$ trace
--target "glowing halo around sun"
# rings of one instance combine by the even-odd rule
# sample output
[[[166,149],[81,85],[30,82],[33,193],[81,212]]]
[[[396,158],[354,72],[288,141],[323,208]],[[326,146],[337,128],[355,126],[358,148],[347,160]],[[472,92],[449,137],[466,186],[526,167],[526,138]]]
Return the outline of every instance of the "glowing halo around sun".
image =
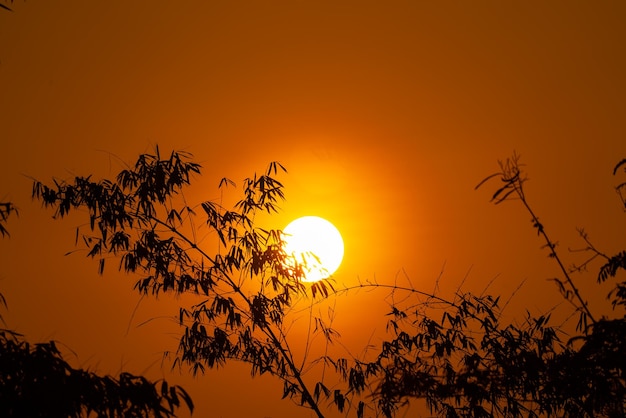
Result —
[[[297,219],[288,224],[283,231],[286,253],[302,266],[305,274],[304,282],[315,282],[329,277],[337,270],[342,261],[344,253],[344,245],[341,235],[335,226],[325,219],[315,216],[306,216]]]

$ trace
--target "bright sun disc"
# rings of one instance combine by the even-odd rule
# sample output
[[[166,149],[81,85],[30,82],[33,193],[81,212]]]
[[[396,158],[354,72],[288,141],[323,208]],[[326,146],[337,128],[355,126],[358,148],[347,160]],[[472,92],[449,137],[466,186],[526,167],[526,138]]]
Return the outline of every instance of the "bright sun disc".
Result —
[[[285,251],[303,266],[305,274],[304,281],[313,282],[326,278],[333,274],[341,264],[344,252],[344,244],[340,233],[333,224],[322,218],[314,216],[305,216],[292,221],[284,230]]]

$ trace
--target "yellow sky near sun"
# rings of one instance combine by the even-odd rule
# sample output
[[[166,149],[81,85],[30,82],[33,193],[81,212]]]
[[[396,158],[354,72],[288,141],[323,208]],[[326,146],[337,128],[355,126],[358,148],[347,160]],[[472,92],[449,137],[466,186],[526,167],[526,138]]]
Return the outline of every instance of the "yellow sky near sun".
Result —
[[[238,182],[277,159],[290,171],[282,177],[288,198],[280,215],[261,219],[275,229],[300,216],[319,215],[337,225],[345,240],[345,258],[335,277],[346,284],[371,279],[391,283],[405,271],[415,285],[430,290],[443,267],[442,288],[454,290],[471,268],[465,287],[481,290],[495,277],[491,291],[509,294],[526,278],[526,283],[516,296],[517,306],[542,311],[560,301],[555,288],[544,280],[557,274],[520,207],[513,204],[491,207],[488,190],[474,191],[474,185],[497,168],[496,162],[517,150],[528,167],[530,200],[571,263],[580,258],[565,250],[581,246],[574,228],[583,226],[608,254],[623,249],[624,217],[612,188],[616,182],[610,170],[626,153],[626,26],[626,4],[618,1],[594,2],[570,1],[510,3],[393,1],[141,2],[14,1],[14,13],[0,13],[0,155],[0,199],[15,201],[22,214],[10,223],[11,238],[0,241],[0,290],[9,301],[8,323],[34,340],[57,338],[77,353],[76,364],[113,374],[124,368],[161,377],[160,353],[175,347],[177,327],[163,317],[175,314],[176,300],[141,300],[130,289],[132,281],[109,271],[104,278],[96,277],[96,266],[78,254],[62,256],[73,247],[75,222],[55,222],[31,200],[29,175],[42,179],[90,174],[106,176],[158,143],[162,150],[181,149],[192,152],[205,169],[187,197],[196,201],[218,198],[217,184],[224,175]],[[249,380],[247,372],[227,370],[196,381],[184,379],[198,405],[198,416],[264,417],[308,416],[284,401],[270,379]],[[345,341],[360,349],[378,329],[359,329],[372,304],[385,305],[380,296],[361,294],[336,306]],[[236,402],[231,392],[242,391],[249,402]]]

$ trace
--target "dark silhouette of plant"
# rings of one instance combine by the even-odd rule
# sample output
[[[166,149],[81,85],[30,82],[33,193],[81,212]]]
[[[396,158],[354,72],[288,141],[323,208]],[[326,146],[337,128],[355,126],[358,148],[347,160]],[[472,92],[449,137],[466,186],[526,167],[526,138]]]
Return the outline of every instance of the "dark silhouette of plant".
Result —
[[[5,225],[9,217],[13,214],[17,215],[18,212],[14,205],[10,202],[0,202],[0,234],[2,237],[9,236],[9,233]],[[6,307],[6,301],[1,292],[0,295],[0,305]],[[0,321],[4,322],[1,314],[0,316]]]
[[[526,178],[522,170],[522,166],[519,162],[519,156],[515,153],[512,157],[500,163],[500,171],[487,177],[476,186],[477,189],[486,182],[492,179],[497,178],[501,181],[501,185],[492,196],[491,201],[497,204],[514,199],[520,201],[530,215],[533,226],[537,231],[538,235],[543,239],[545,243],[544,247],[548,249],[549,255],[558,265],[563,277],[562,279],[556,278],[554,280],[558,286],[559,290],[566,300],[572,303],[579,315],[579,321],[577,325],[577,330],[586,332],[589,326],[588,321],[595,323],[596,321],[588,307],[587,303],[582,297],[577,286],[573,282],[570,272],[565,266],[556,249],[558,244],[550,239],[543,225],[532,209],[525,195],[523,186],[526,180]]]
[[[586,250],[592,253],[592,259],[599,257],[605,260],[605,264],[600,269],[598,276],[598,282],[604,282],[610,278],[614,278],[619,270],[626,270],[626,250],[612,256],[608,256],[597,249],[588,239],[587,235],[582,231],[580,232],[588,246]],[[614,308],[618,305],[624,306],[626,303],[626,282],[623,281],[616,284],[615,288],[610,292],[609,297]],[[626,212],[626,182],[622,182],[616,186],[616,191]],[[623,168],[626,173],[626,159],[623,159],[614,167],[613,174],[616,175],[619,169]]]
[[[252,375],[269,373],[284,381],[283,397],[290,398],[322,417],[324,403],[343,411],[353,411],[358,418],[371,415],[391,417],[411,399],[422,398],[436,415],[449,417],[624,416],[626,344],[623,311],[614,319],[596,318],[571,277],[575,269],[566,270],[554,243],[530,206],[524,192],[525,177],[516,155],[500,164],[500,171],[481,182],[501,181],[491,199],[495,204],[518,199],[530,214],[533,224],[563,276],[554,282],[578,315],[575,338],[567,338],[564,328],[550,324],[550,315],[527,315],[520,321],[504,322],[498,297],[458,292],[451,300],[407,286],[363,282],[356,287],[335,289],[326,280],[307,287],[302,283],[303,267],[288,261],[282,245],[282,231],[260,229],[254,222],[260,212],[274,213],[284,196],[281,183],[273,177],[285,168],[272,162],[264,174],[244,180],[243,196],[230,210],[211,200],[191,208],[181,191],[201,169],[187,153],[175,152],[162,159],[157,147],[155,154],[141,155],[135,165],[121,171],[115,180],[92,181],[90,177],[77,177],[70,182],[55,181],[51,187],[35,180],[32,195],[55,209],[55,216],[63,217],[77,208],[85,209],[89,220],[88,230],[81,234],[90,256],[99,259],[99,272],[103,273],[107,257],[118,256],[120,270],[141,275],[134,288],[144,294],[195,293],[197,302],[190,308],[181,307],[178,318],[183,330],[174,364],[188,365],[195,374],[234,360],[249,363]],[[302,299],[315,305],[331,294],[345,294],[365,288],[387,292],[390,303],[387,341],[359,357],[326,353],[317,359],[296,358],[290,347],[286,317]],[[321,334],[328,345],[339,337],[331,322],[311,317],[315,333]],[[626,258],[622,252],[607,261],[600,271],[600,282],[614,277]],[[314,364],[335,372],[335,379],[313,380],[304,373]],[[626,284],[622,281],[609,295],[616,310],[625,306]],[[234,183],[224,178],[220,183],[221,191]],[[592,258],[604,257],[591,244]],[[196,211],[202,211],[202,222],[198,223]]]
[[[1,3],[0,4],[0,8],[1,8],[8,11],[12,11],[12,9],[6,5]],[[13,0],[11,0],[11,3],[13,3]]]
[[[10,235],[8,231],[5,226],[6,222],[11,214],[18,214],[17,208],[10,202],[0,202],[0,234],[2,237]]]
[[[22,335],[6,329],[0,329],[0,416],[7,417],[85,417],[94,415],[100,417],[173,417],[177,408],[181,407],[181,400],[193,411],[193,404],[188,394],[179,386],[170,386],[163,380],[154,383],[141,376],[123,373],[117,378],[110,376],[100,376],[92,372],[73,368],[63,359],[54,341],[32,345],[25,341]]]
[[[570,275],[574,271],[565,268],[557,249],[528,202],[523,186],[525,179],[518,155],[499,164],[501,170],[482,181],[477,187],[497,178],[501,183],[492,196],[492,201],[497,204],[514,199],[520,201],[530,214],[534,228],[545,242],[549,255],[561,268],[562,278],[555,280],[562,295],[571,303],[579,317],[576,328],[579,335],[562,341],[565,333],[561,326],[550,326],[550,315],[533,316],[529,312],[521,324],[503,323],[498,298],[459,292],[454,300],[448,301],[433,297],[421,301],[413,297],[400,299],[405,302],[391,305],[389,328],[393,338],[383,343],[378,356],[367,365],[355,363],[349,373],[360,373],[359,384],[349,384],[353,388],[363,387],[366,380],[375,387],[374,397],[382,414],[390,418],[398,408],[413,398],[425,399],[430,409],[440,417],[521,417],[544,416],[593,417],[598,416],[625,417],[626,395],[626,323],[623,310],[626,300],[626,282],[619,282],[609,296],[613,308],[619,308],[614,319],[595,318]],[[599,282],[615,277],[617,270],[624,267],[624,252],[612,257],[605,257],[590,244],[588,250],[608,260],[600,269]],[[393,292],[418,293],[412,288],[402,289],[395,287]],[[434,315],[440,310],[440,320]]]
[[[8,329],[0,328],[0,417],[81,417],[94,415],[100,417],[173,417],[182,400],[192,412],[193,402],[185,390],[179,386],[169,386],[165,379],[153,383],[141,376],[136,376],[129,373],[121,373],[119,377],[103,376],[84,370],[72,368],[63,358],[54,341],[45,343],[31,344],[24,340],[23,335]],[[9,235],[4,225],[11,214],[18,214],[12,202],[1,202],[0,207],[0,232],[4,235]],[[6,300],[0,293],[0,304],[6,308]]]
[[[119,256],[121,270],[141,275],[134,287],[143,294],[190,293],[198,296],[196,304],[190,308],[181,307],[178,320],[184,329],[174,363],[191,367],[193,374],[224,365],[230,359],[249,363],[253,375],[269,373],[284,381],[283,397],[289,397],[310,408],[319,416],[323,416],[316,399],[303,379],[303,365],[296,359],[289,345],[284,317],[295,301],[311,292],[312,296],[327,295],[331,285],[325,281],[315,283],[308,288],[301,281],[304,273],[301,265],[287,262],[280,231],[261,229],[255,225],[255,216],[261,212],[277,212],[277,202],[284,198],[282,184],[272,176],[285,169],[278,162],[271,163],[264,175],[245,179],[242,197],[231,210],[224,208],[218,202],[206,201],[195,207],[188,206],[181,192],[195,174],[200,174],[200,166],[190,160],[190,154],[174,151],[166,158],[162,158],[157,146],[154,154],[141,155],[134,166],[120,171],[115,180],[92,181],[90,177],[76,177],[71,183],[55,181],[53,187],[34,181],[33,196],[55,209],[55,216],[61,217],[78,208],[86,209],[89,219],[89,228],[82,238],[88,249],[88,256],[99,259],[99,272],[103,273],[108,255]],[[202,225],[196,225],[196,210],[203,213]],[[220,189],[232,185],[233,181],[222,179]]]

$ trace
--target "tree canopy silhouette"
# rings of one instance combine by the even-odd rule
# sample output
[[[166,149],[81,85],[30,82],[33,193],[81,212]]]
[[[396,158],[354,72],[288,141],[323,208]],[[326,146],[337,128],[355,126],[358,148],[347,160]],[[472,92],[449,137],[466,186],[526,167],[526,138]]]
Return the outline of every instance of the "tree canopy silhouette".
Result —
[[[193,411],[193,402],[185,390],[179,386],[169,386],[165,379],[154,383],[143,377],[122,372],[117,378],[110,376],[101,376],[93,372],[72,368],[63,358],[54,341],[45,343],[31,344],[24,340],[22,335],[6,329],[0,329],[0,415],[4,417],[77,417],[95,416],[100,417],[174,417],[176,410],[184,403]]]
[[[584,265],[566,269],[554,242],[530,205],[524,190],[526,178],[518,155],[500,163],[500,171],[484,179],[477,188],[490,181],[500,181],[491,199],[496,205],[511,200],[519,201],[530,214],[533,226],[544,243],[550,257],[560,268],[562,276],[554,280],[559,290],[578,315],[575,336],[564,340],[565,333],[561,325],[550,324],[550,315],[532,315],[528,312],[520,325],[503,322],[498,298],[459,293],[456,300],[449,302],[431,299],[425,303],[392,307],[390,326],[394,338],[383,343],[376,365],[382,365],[376,395],[385,416],[390,416],[397,407],[412,398],[425,398],[432,411],[447,417],[520,417],[545,416],[592,417],[598,416],[624,417],[626,404],[626,321],[624,315],[626,282],[617,280],[617,270],[626,269],[624,251],[610,258],[597,250],[590,242],[584,231],[580,231],[591,257]],[[596,279],[600,283],[615,278],[614,288],[607,296],[615,315],[611,318],[595,318],[571,275],[599,257],[606,259]],[[431,303],[445,310],[439,319],[426,309]]]
[[[277,376],[284,382],[284,397],[296,398],[322,416],[317,403],[302,376],[302,368],[296,362],[288,345],[283,319],[294,299],[305,296],[309,290],[302,282],[303,266],[297,263],[288,263],[280,231],[260,229],[253,221],[258,212],[277,212],[277,202],[284,198],[282,184],[272,176],[285,169],[278,163],[271,163],[265,173],[245,180],[243,196],[231,209],[224,208],[218,202],[206,201],[193,208],[187,205],[181,191],[189,184],[193,174],[200,174],[200,166],[190,160],[190,155],[183,152],[173,152],[163,159],[157,146],[154,154],[141,155],[134,166],[120,171],[115,180],[92,181],[90,177],[77,177],[71,182],[57,182],[51,187],[35,181],[32,194],[46,205],[55,207],[55,216],[63,217],[76,208],[86,208],[89,219],[89,232],[82,236],[90,257],[98,258],[100,274],[104,271],[106,257],[111,254],[120,256],[120,270],[141,275],[134,287],[143,294],[176,293],[193,293],[201,298],[191,309],[180,307],[179,320],[184,329],[175,362],[190,366],[194,374],[223,364],[230,359],[249,363],[253,375],[267,373]],[[204,215],[203,223],[211,236],[206,241],[196,236],[195,219],[197,209]],[[311,285],[311,295],[328,295],[330,283],[322,281]],[[220,189],[235,184],[227,179],[222,179]]]
[[[73,368],[64,359],[55,341],[43,343],[31,344],[25,340],[24,336],[10,329],[0,328],[0,417],[81,417],[85,416],[112,417],[172,417],[183,402],[193,412],[193,403],[186,391],[180,386],[171,386],[164,380],[152,382],[141,376],[136,376],[129,373],[121,373],[119,377],[101,376],[93,372]],[[17,214],[17,210],[11,202],[0,202],[0,233],[4,236],[9,234],[5,225],[11,214]],[[0,305],[7,307],[5,297],[0,292]],[[4,322],[1,314],[0,321]]]
[[[496,204],[515,199],[531,214],[532,224],[562,274],[555,284],[578,316],[575,338],[565,339],[560,325],[552,325],[550,315],[527,315],[520,321],[504,322],[497,296],[471,294],[460,291],[450,300],[409,286],[365,282],[351,288],[334,288],[328,280],[304,286],[302,266],[286,260],[281,231],[264,229],[255,224],[258,213],[275,213],[284,197],[283,186],[275,177],[286,170],[278,162],[271,163],[263,174],[244,179],[243,195],[232,208],[223,207],[220,201],[205,201],[190,207],[182,191],[201,170],[190,154],[175,151],[162,158],[158,147],[153,154],[142,154],[134,165],[121,170],[115,178],[95,181],[86,176],[47,185],[36,180],[33,185],[33,196],[54,209],[56,217],[63,217],[81,207],[88,216],[88,229],[76,232],[103,273],[107,259],[117,255],[121,271],[139,275],[134,288],[142,294],[192,293],[197,301],[191,308],[181,307],[177,316],[182,329],[174,364],[187,366],[196,374],[232,361],[247,362],[253,375],[268,373],[283,381],[283,398],[290,398],[322,417],[327,406],[359,416],[391,416],[412,399],[424,399],[434,413],[445,417],[624,416],[625,401],[626,329],[623,313],[626,294],[626,283],[618,281],[617,272],[625,267],[625,252],[609,257],[597,250],[581,230],[581,236],[589,245],[591,259],[604,258],[597,281],[616,280],[608,299],[615,309],[615,318],[595,317],[573,279],[574,270],[565,268],[557,248],[529,203],[524,190],[525,176],[517,154],[500,164],[500,170],[477,185],[500,181],[491,199]],[[363,357],[324,354],[315,359],[297,358],[291,348],[285,319],[298,301],[307,300],[316,304],[331,295],[347,294],[365,287],[392,294],[389,316],[387,339],[374,351]],[[338,332],[320,318],[311,318],[315,325],[311,332],[321,334],[328,344],[338,337]],[[333,383],[306,375],[311,364],[322,364],[336,372]],[[220,189],[234,185],[233,181],[222,179]]]

